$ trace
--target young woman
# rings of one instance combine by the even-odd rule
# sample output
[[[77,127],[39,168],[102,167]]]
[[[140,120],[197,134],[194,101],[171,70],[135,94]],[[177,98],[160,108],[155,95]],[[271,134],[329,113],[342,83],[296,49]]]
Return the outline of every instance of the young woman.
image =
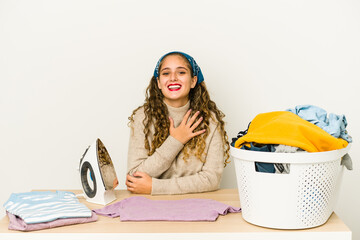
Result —
[[[229,147],[228,138],[224,128],[223,114],[210,98],[204,82],[204,78],[200,68],[192,57],[182,52],[170,52],[162,57],[158,62],[146,93],[145,103],[133,111],[132,115],[129,117],[131,130],[128,157],[128,174],[126,180],[127,189],[131,192],[142,194],[180,194],[210,191],[218,189],[223,171],[229,157]]]

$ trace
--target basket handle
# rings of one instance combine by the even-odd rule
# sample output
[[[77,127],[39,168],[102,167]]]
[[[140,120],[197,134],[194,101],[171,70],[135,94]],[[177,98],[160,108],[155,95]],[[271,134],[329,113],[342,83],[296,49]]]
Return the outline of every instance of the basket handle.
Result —
[[[352,159],[348,153],[346,153],[341,159],[341,165],[343,165],[349,170],[353,170],[353,168]]]

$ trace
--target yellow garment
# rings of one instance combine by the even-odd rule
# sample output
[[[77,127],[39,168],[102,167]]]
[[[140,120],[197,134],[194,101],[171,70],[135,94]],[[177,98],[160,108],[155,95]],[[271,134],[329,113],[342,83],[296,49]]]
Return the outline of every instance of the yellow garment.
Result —
[[[235,143],[235,148],[240,148],[245,143],[253,142],[263,144],[281,144],[300,148],[309,152],[320,152],[340,149],[347,146],[348,142],[341,138],[335,138],[325,131],[316,125],[305,120],[293,113],[285,111],[277,111],[275,112],[263,113],[256,116],[251,123],[249,127],[248,132],[245,136],[239,138]]]

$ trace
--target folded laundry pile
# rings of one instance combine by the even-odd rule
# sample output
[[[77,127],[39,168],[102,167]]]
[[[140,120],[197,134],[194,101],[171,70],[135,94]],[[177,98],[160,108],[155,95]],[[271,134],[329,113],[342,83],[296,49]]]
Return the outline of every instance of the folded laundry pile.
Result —
[[[54,192],[48,191],[32,191],[34,192],[16,193],[11,194],[10,198],[5,202],[4,206],[7,212],[9,219],[9,229],[13,230],[30,231],[56,227],[80,223],[93,222],[97,220],[97,216],[83,204],[79,202],[74,193],[66,191],[58,191]]]
[[[215,221],[219,215],[225,215],[228,213],[238,213],[242,209],[229,206],[229,205],[210,199],[193,199],[171,200],[151,200],[145,197],[136,196],[134,197],[130,197],[100,209],[93,210],[96,214],[111,217],[120,217],[120,221]]]
[[[301,105],[286,111],[278,111],[259,114],[250,122],[247,130],[239,132],[238,136],[232,139],[231,145],[236,148],[255,151],[295,153],[296,152],[319,152],[335,150],[345,148],[353,139],[349,136],[346,130],[347,122],[344,115],[329,114],[329,119],[325,110],[315,106],[309,105]],[[282,173],[289,173],[289,164],[283,164],[262,163],[256,162],[255,166],[257,172]],[[351,162],[350,156],[346,155],[346,159]],[[346,167],[351,168],[351,164],[347,163]]]

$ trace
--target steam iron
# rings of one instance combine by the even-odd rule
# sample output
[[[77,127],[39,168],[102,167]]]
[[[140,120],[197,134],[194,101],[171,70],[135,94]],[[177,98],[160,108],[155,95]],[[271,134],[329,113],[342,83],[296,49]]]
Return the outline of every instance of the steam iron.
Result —
[[[93,203],[104,205],[106,205],[116,199],[114,189],[118,185],[118,181],[114,167],[111,159],[104,145],[99,138],[94,143],[87,148],[80,160],[79,169],[82,187],[84,194],[86,200]]]

